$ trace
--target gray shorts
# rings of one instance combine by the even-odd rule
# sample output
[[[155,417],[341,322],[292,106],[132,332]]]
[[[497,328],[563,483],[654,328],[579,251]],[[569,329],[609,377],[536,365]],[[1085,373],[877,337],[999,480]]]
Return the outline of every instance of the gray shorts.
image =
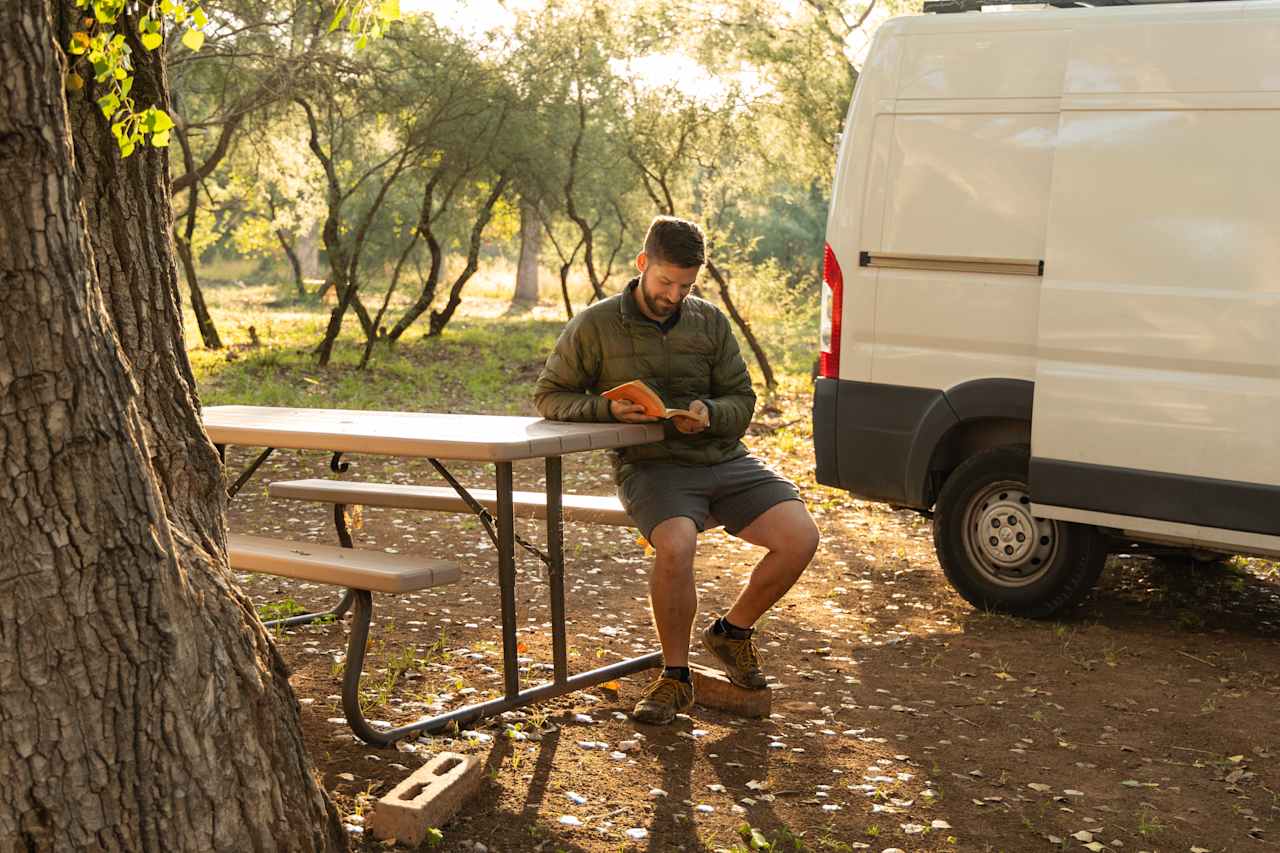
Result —
[[[706,529],[709,517],[723,525],[728,533],[736,534],[769,509],[781,502],[801,499],[799,491],[794,483],[773,471],[757,458],[745,456],[728,462],[705,466],[689,466],[672,463],[639,463],[618,489],[619,498],[625,510],[645,537],[649,538],[657,525],[670,517],[689,517],[700,532]]]

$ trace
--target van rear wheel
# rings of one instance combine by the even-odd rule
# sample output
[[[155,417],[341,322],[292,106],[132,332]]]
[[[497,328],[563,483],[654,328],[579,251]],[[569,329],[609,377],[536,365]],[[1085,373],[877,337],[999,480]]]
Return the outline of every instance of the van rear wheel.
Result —
[[[1005,447],[986,451],[969,458],[948,477],[937,500],[933,524],[935,549],[946,577],[959,594],[975,607],[1035,618],[1045,618],[1082,600],[1096,583],[1106,558],[1104,541],[1095,528],[1060,521],[1037,518],[1032,514],[1028,480],[1029,453],[1022,447]]]

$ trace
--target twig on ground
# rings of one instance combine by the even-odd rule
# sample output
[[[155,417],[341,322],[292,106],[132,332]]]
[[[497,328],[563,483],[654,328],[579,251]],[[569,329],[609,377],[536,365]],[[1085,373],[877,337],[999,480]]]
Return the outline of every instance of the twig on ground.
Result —
[[[1219,669],[1219,666],[1209,661],[1180,650],[1177,653],[1184,656],[1210,667],[1215,669]]]

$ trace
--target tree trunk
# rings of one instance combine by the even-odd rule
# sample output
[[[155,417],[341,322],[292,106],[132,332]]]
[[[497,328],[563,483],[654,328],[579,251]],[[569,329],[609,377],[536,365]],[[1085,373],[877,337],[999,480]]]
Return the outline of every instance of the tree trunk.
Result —
[[[66,68],[57,45],[66,45],[80,13],[70,0],[8,0],[0,9],[0,151],[0,273],[7,305],[0,318],[0,507],[0,756],[0,840],[21,850],[337,850],[347,843],[334,809],[318,786],[302,745],[298,709],[282,662],[226,566],[223,487],[217,455],[201,428],[190,367],[182,342],[166,152],[145,147],[123,162],[90,91],[75,93],[70,117],[63,96]],[[121,18],[137,67],[133,96],[139,104],[167,106],[162,59],[136,42],[137,21]]]
[[[732,319],[744,336],[761,370],[767,389],[772,392],[776,387],[776,379],[766,354],[747,322],[738,311],[732,300],[727,279],[722,270],[712,261],[707,260],[707,271],[717,283],[721,299]]]
[[[199,285],[193,256],[189,242],[175,235],[174,242],[188,285],[193,312],[205,347],[209,349],[222,349],[222,344],[219,334],[203,297],[202,291]]]
[[[192,307],[204,345],[209,349],[221,349],[222,344],[214,322],[205,302],[199,283],[191,248],[199,202],[199,180],[193,180],[190,186],[186,225],[184,231],[185,236],[179,235],[175,229],[174,240],[182,262],[191,297]],[[174,128],[174,136],[179,140],[188,174],[194,174],[196,170],[188,138],[184,126],[180,125]]]
[[[539,260],[541,249],[542,229],[536,208],[523,199],[520,206],[521,219],[520,232],[520,250],[513,303],[537,303],[539,296]]]
[[[294,276],[296,290],[299,297],[304,299],[307,295],[304,283],[301,263],[287,232],[282,228],[276,228],[276,235],[290,263]]]

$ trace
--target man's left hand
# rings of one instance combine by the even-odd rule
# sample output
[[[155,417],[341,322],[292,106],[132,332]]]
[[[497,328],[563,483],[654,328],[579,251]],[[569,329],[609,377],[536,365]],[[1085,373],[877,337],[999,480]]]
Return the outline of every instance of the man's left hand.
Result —
[[[673,416],[672,420],[679,431],[686,434],[697,434],[708,428],[710,420],[710,413],[706,404],[700,400],[696,400],[687,408],[695,417],[690,417],[679,415]]]

